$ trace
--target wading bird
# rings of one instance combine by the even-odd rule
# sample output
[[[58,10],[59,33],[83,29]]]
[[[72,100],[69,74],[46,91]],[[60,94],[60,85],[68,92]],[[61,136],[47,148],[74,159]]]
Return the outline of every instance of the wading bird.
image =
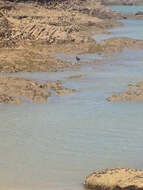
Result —
[[[76,57],[76,62],[77,64],[80,60],[80,59],[77,55]]]

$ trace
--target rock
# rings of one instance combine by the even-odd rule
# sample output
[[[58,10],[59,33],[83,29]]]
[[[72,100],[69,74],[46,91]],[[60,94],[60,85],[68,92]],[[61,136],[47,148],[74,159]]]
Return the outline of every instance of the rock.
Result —
[[[50,53],[59,53],[90,52],[88,53],[102,52],[122,49],[128,45],[133,47],[133,43],[126,44],[123,40],[118,43],[114,43],[108,42],[104,45],[98,45],[91,37],[93,33],[104,32],[108,28],[115,26],[120,26],[116,19],[122,16],[114,11],[113,11],[101,4],[100,0],[76,0],[54,1],[50,1],[45,7],[45,4],[41,4],[33,3],[33,1],[8,1],[0,0],[0,11],[1,9],[0,18],[0,47],[1,51],[0,58],[0,72],[36,72],[57,71],[66,68],[72,67],[72,64],[64,61],[57,60],[51,57]]]
[[[11,26],[9,22],[5,16],[0,12],[0,40],[3,40],[5,38],[6,39],[11,37],[11,35],[12,31]]]
[[[23,40],[41,41],[45,41],[49,44],[58,43],[56,44],[69,43],[75,41],[79,41],[79,31],[82,31],[84,26],[90,23],[95,24],[99,21],[104,21],[101,19],[109,19],[113,18],[114,19],[119,18],[120,14],[113,11],[103,5],[97,0],[84,0],[86,1],[78,0],[66,0],[63,2],[57,1],[53,1],[53,7],[47,3],[47,7],[45,6],[32,3],[15,2],[10,4],[6,2],[2,0],[0,4],[0,7],[3,12],[5,12],[6,17],[1,12],[0,19],[1,28],[0,31],[0,36],[5,35],[10,36],[9,41],[12,39],[17,42]],[[10,8],[6,9],[8,4],[9,4]]]
[[[51,94],[48,90],[41,88],[40,89],[40,84],[37,82],[32,80],[28,80],[23,78],[9,77],[4,77],[0,78],[0,94],[2,98],[2,95],[5,94],[5,95],[3,99],[1,98],[1,101],[5,103],[11,103],[11,101],[17,104],[19,104],[19,102],[14,100],[20,99],[22,103],[23,102],[22,99],[26,99],[32,101],[36,103],[44,103],[46,102],[48,97],[52,95]]]
[[[134,15],[143,15],[143,11],[139,11]]]
[[[19,98],[11,96],[4,94],[0,94],[0,104],[4,103],[7,104],[22,104],[23,103],[22,100],[19,99]]]
[[[66,94],[71,94],[76,92],[76,90],[72,89],[64,88],[60,90],[59,89],[56,93],[56,96],[58,96]]]
[[[100,190],[139,190],[143,189],[143,170],[130,169],[122,168],[117,168],[113,169],[108,169],[101,171],[92,173],[92,174],[87,177],[86,176],[85,185],[86,187],[91,189]]]
[[[12,77],[3,77],[1,78],[0,79],[0,103],[16,104],[20,104],[25,102],[23,101],[26,100],[33,102],[42,104],[43,103],[47,102],[48,97],[50,97],[51,96],[53,92],[56,92],[57,97],[59,95],[74,93],[75,91],[76,90],[64,88],[61,81],[48,81],[44,83],[40,83],[36,81],[22,78]]]
[[[73,75],[69,77],[68,76],[68,80],[76,80],[81,78],[87,75],[81,74],[78,75]]]
[[[142,102],[143,100],[143,82],[140,82],[135,85],[130,85],[132,84],[128,85],[128,86],[125,91],[126,92],[120,93],[115,94],[108,98],[107,97],[107,101],[112,102],[118,102],[133,101]]]
[[[98,43],[94,45],[94,44],[90,47],[89,52],[96,52],[100,53],[111,52],[116,52],[122,50],[126,48],[130,49],[134,48],[138,48],[140,45],[141,49],[143,45],[142,43],[141,45],[139,40],[135,40],[127,37],[120,37],[116,38],[111,38],[103,41],[103,43]]]
[[[1,49],[0,58],[0,72],[5,72],[9,73],[18,72],[25,72],[23,71],[30,72],[45,72],[49,71],[51,72],[55,72],[58,70],[63,70],[61,69],[72,67],[72,63],[60,60],[58,60],[54,57],[50,56],[47,52],[48,52],[47,48],[48,48],[47,44],[46,47],[42,47],[37,44],[33,44],[35,45],[27,45],[27,47],[17,48],[11,50],[10,48],[8,49],[5,48]]]
[[[43,84],[39,85],[43,87],[41,88],[44,88],[52,90],[59,90],[63,89],[62,84],[62,82],[60,81],[54,82],[56,81],[51,81],[47,82]]]

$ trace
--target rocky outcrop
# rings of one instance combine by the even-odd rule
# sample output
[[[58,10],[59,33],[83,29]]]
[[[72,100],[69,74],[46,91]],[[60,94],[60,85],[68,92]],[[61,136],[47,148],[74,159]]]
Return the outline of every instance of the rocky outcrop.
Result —
[[[85,182],[85,186],[91,189],[98,190],[139,190],[143,189],[143,170],[130,169],[122,168],[116,168],[114,169],[107,169],[102,171],[96,172],[93,173],[86,178]]]
[[[106,7],[96,0],[88,0],[84,1],[78,0],[67,0],[62,2],[62,1],[55,4],[45,6],[32,3],[11,3],[8,10],[5,1],[1,1],[0,6],[1,13],[0,14],[0,22],[1,26],[0,37],[6,38],[7,36],[9,39],[9,43],[13,41],[13,42],[17,42],[21,40],[43,41],[49,44],[58,43],[62,44],[63,43],[78,42],[83,42],[87,39],[78,33],[83,30],[90,25],[95,25],[99,22],[101,22],[105,19],[115,19],[120,17],[120,14],[113,11]],[[3,40],[0,38],[1,44],[0,42],[1,47],[4,46]],[[8,46],[8,44],[5,45]]]
[[[105,31],[105,29],[110,28],[119,24],[115,19],[120,18],[120,14],[113,11],[103,5],[97,0],[84,0],[86,1],[78,0],[52,1],[46,4],[33,3],[33,1],[10,1],[0,0],[0,68],[0,72],[15,72],[26,71],[30,72],[49,71],[57,71],[71,66],[73,64],[57,60],[49,55],[52,52],[63,52],[81,51],[88,52],[89,46],[95,46],[96,42],[91,38],[91,31],[93,28],[94,34]]]
[[[25,100],[37,103],[45,103],[47,100],[52,94],[54,91],[56,94],[57,95],[68,94],[74,91],[75,93],[75,90],[69,89],[63,87],[62,82],[58,81],[49,81],[45,83],[40,83],[33,80],[28,80],[23,78],[9,77],[3,77],[1,78],[0,79],[0,103],[16,104],[20,104],[25,102]]]
[[[139,12],[135,13],[135,15],[143,15],[143,11],[137,11]]]
[[[117,38],[110,38],[106,40],[103,41],[103,43],[101,43],[93,45],[89,48],[89,52],[97,52],[101,53],[110,52],[117,52],[124,49],[124,48],[128,48],[130,49],[134,48],[143,47],[143,45],[139,40],[135,40],[127,37],[119,37]]]
[[[143,12],[141,11],[138,12],[133,14],[129,13],[130,14],[124,14],[124,16],[126,19],[130,19],[143,20]]]
[[[8,95],[9,97],[9,98],[6,102],[3,98],[4,101],[3,102],[9,103],[18,103],[14,101],[11,101],[10,97],[12,97],[20,100],[19,101],[19,102],[23,102],[22,98],[23,99],[25,99],[30,100],[37,103],[42,103],[46,102],[48,97],[51,96],[51,93],[46,90],[42,87],[41,88],[40,83],[31,80],[27,80],[23,78],[22,78],[5,77],[1,78],[0,79],[0,95],[5,95],[5,99]],[[2,99],[0,100],[2,101]]]
[[[10,37],[11,35],[11,30],[12,32],[11,27],[9,21],[7,20],[5,16],[1,13],[0,14],[0,38],[2,41],[3,38],[7,38],[6,39]]]
[[[4,72],[9,73],[25,71],[30,72],[45,72],[49,71],[51,72],[55,72],[64,68],[68,68],[72,66],[72,63],[59,60],[49,55],[49,51],[47,46],[45,47],[37,45],[39,44],[36,44],[32,45],[24,45],[24,47],[18,48],[4,48],[0,49],[0,72]]]
[[[80,75],[73,75],[69,77],[68,76],[68,80],[77,80],[81,78],[87,76],[83,74],[78,74]]]
[[[8,94],[0,94],[0,104],[4,103],[7,104],[22,104],[23,103],[22,100],[19,99],[19,98],[7,95]]]
[[[57,96],[59,96],[67,94],[72,94],[76,92],[77,91],[73,89],[63,88],[65,89],[61,89],[57,90],[56,95]]]
[[[107,19],[114,18],[120,16],[120,14],[113,11],[106,7],[102,4],[102,0],[84,0],[86,1],[80,0],[67,0],[63,1],[57,3],[55,0],[56,4],[56,6],[54,2],[52,5],[53,5],[52,8],[61,9],[61,10],[63,9],[68,10],[73,12],[74,11],[86,14],[92,16],[94,16],[100,18]]]
[[[1,11],[0,14],[0,47],[6,47],[10,46],[14,43],[12,35],[13,35],[13,29],[12,25],[6,17]]]
[[[113,102],[119,102],[124,101],[122,102],[129,101],[143,101],[143,82],[140,82],[134,85],[131,84],[129,85],[128,86],[125,91],[126,92],[116,94],[111,96],[112,97],[107,98],[108,101]]]
[[[30,72],[47,71],[57,71],[71,66],[73,64],[57,60],[49,55],[50,53],[69,52],[82,53],[80,52],[100,53],[112,51],[116,51],[136,45],[131,39],[112,39],[105,42],[105,44],[98,44],[90,37],[94,34],[104,33],[107,28],[120,25],[121,24],[115,20],[118,18],[122,18],[122,16],[106,7],[98,0],[77,0],[53,1],[54,3],[45,5],[41,5],[34,3],[18,1],[13,2],[1,0],[0,3],[0,22],[1,26],[0,33],[0,72],[13,72],[26,71]]]

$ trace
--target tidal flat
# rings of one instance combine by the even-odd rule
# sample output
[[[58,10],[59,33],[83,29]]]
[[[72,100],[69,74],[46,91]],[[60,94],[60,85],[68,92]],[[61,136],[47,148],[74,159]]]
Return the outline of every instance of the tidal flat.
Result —
[[[118,51],[110,51],[105,53],[104,51],[97,51],[89,53],[89,46],[86,53],[82,49],[83,44],[70,42],[70,44],[62,44],[60,39],[60,44],[49,44],[48,55],[47,54],[44,43],[44,50],[42,56],[49,57],[53,51],[58,57],[53,56],[48,63],[48,69],[51,62],[56,70],[38,70],[37,68],[42,65],[47,68],[46,63],[41,60],[41,65],[38,63],[39,57],[38,50],[34,50],[38,58],[34,57],[37,61],[32,63],[32,67],[36,68],[34,72],[27,72],[30,70],[25,69],[8,72],[1,72],[2,77],[14,77],[12,78],[34,81],[39,85],[48,82],[58,81],[58,85],[62,80],[63,88],[75,89],[76,93],[67,94],[60,96],[55,95],[48,97],[48,101],[43,104],[37,104],[33,102],[26,102],[22,105],[10,104],[0,104],[0,118],[1,122],[0,131],[0,180],[0,189],[13,190],[29,190],[33,189],[38,190],[84,190],[83,183],[86,175],[90,173],[95,169],[119,167],[133,167],[139,169],[143,169],[142,162],[142,146],[143,142],[142,115],[143,109],[142,102],[108,102],[106,99],[116,93],[123,91],[128,84],[135,84],[143,80],[143,52],[142,48],[133,48],[132,44],[138,40],[142,43],[142,37],[136,39],[140,33],[141,26],[138,20],[128,20],[126,25],[117,30],[122,32],[122,38],[125,29],[126,37],[130,37],[133,41],[129,49],[128,45],[118,49]],[[19,58],[27,55],[21,53],[14,57],[14,62],[16,59],[16,64],[20,65]],[[75,64],[75,58],[76,54],[81,60],[80,66]],[[113,38],[110,42],[111,49],[115,49],[116,40],[112,45]],[[23,46],[18,48],[23,50],[27,46],[27,42],[23,41]],[[101,29],[98,22],[97,26],[99,35]],[[29,42],[29,48],[36,42]],[[82,53],[77,51],[78,47],[81,47]],[[63,66],[57,69],[58,62]],[[15,20],[20,18],[16,15],[13,15]],[[65,69],[63,63],[69,63]],[[23,14],[23,22],[27,22]],[[76,52],[71,52],[71,45],[74,50]],[[133,32],[131,37],[130,35],[130,28]],[[7,61],[7,56],[1,58]],[[11,14],[17,14],[12,10]],[[135,22],[138,30],[135,30]],[[115,33],[115,39],[119,36]],[[27,57],[31,59],[29,52]],[[52,21],[52,26],[56,24]],[[15,68],[8,64],[10,68]],[[56,45],[57,51],[54,52]],[[123,41],[118,45],[121,46]],[[60,50],[60,47],[65,47]]]

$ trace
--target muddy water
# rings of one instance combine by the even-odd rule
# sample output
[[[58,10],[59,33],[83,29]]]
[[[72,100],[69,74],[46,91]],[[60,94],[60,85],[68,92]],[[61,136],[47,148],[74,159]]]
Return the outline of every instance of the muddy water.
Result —
[[[122,103],[110,103],[106,101],[106,98],[116,92],[120,91],[129,83],[135,83],[143,79],[143,51],[125,50],[117,54],[111,54],[103,57],[103,64],[94,64],[82,67],[73,71],[67,71],[55,73],[36,73],[32,74],[28,73],[15,74],[18,76],[22,76],[26,78],[31,78],[40,81],[60,79],[64,81],[65,86],[73,88],[77,90],[77,94],[68,95],[57,97],[49,98],[48,103],[39,105],[35,104],[26,104],[21,106],[11,105],[1,105],[0,108],[0,173],[0,190],[55,190],[84,190],[82,183],[86,175],[94,170],[109,167],[135,167],[143,170],[143,162],[142,158],[143,154],[143,130],[142,123],[143,103],[130,102]],[[69,79],[72,75],[82,75],[80,77]],[[68,59],[63,55],[62,59]]]

